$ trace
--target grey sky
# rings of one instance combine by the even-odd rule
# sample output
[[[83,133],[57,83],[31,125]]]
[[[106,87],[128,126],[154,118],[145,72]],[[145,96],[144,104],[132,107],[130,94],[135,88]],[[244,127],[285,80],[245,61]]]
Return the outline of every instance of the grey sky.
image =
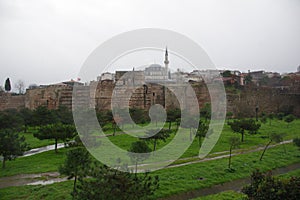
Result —
[[[82,64],[89,54],[100,44],[111,37],[126,31],[139,28],[164,28],[179,32],[189,37],[201,45],[218,68],[238,69],[244,71],[262,69],[268,71],[290,72],[295,71],[300,62],[300,0],[199,0],[175,1],[153,0],[149,1],[133,0],[86,1],[68,0],[0,0],[0,65],[1,69],[0,84],[4,83],[6,78],[10,77],[13,83],[20,79],[24,80],[27,85],[33,83],[42,84],[53,83],[76,78]]]

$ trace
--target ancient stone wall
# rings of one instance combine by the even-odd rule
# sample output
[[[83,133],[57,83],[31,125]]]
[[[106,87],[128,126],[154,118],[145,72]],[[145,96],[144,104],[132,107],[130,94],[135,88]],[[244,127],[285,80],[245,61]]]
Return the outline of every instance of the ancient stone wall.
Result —
[[[33,110],[40,106],[45,106],[49,109],[57,109],[60,105],[65,106],[71,109],[72,97],[72,87],[67,85],[50,85],[50,86],[31,89],[27,89],[25,97],[25,107],[30,109]]]
[[[197,97],[198,102],[193,101],[186,86],[178,84],[169,84],[167,89],[161,85],[157,84],[148,84],[137,87],[133,85],[125,87],[116,86],[114,81],[110,80],[106,80],[99,82],[93,82],[88,86],[83,86],[78,87],[76,93],[77,97],[76,100],[78,105],[83,105],[96,108],[98,110],[111,110],[112,96],[113,92],[118,92],[118,97],[115,101],[118,105],[128,107],[148,110],[153,104],[160,104],[168,109],[179,108],[181,104],[183,110],[187,107],[192,108],[198,103],[199,107],[203,107],[206,102],[210,102],[210,95],[205,84],[201,82],[190,83]],[[300,95],[299,88],[291,88],[287,87],[283,88],[253,87],[244,87],[239,90],[226,89],[227,107],[227,112],[231,112],[236,116],[255,116],[255,110],[257,106],[259,114],[264,113],[272,113],[291,111],[296,115],[300,117]],[[46,106],[50,109],[55,109],[62,105],[71,109],[72,105],[72,97],[73,87],[69,85],[59,84],[27,90],[25,95],[14,95],[2,92],[0,95],[0,110],[12,108],[24,108],[35,109],[39,106]],[[218,98],[218,91],[211,90],[211,95]],[[127,95],[131,93],[129,104],[125,100]],[[174,97],[176,92],[179,98]]]
[[[20,109],[25,107],[25,95],[12,95],[11,93],[7,93],[3,92],[4,93],[0,93],[0,110],[13,109]]]

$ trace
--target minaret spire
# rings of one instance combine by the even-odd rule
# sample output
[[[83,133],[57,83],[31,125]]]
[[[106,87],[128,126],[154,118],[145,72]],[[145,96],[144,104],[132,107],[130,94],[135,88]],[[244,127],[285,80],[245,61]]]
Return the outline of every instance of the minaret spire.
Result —
[[[166,73],[166,77],[168,77],[168,71],[169,73],[168,67],[169,63],[168,56],[168,50],[166,46],[165,55],[165,60],[164,61]]]

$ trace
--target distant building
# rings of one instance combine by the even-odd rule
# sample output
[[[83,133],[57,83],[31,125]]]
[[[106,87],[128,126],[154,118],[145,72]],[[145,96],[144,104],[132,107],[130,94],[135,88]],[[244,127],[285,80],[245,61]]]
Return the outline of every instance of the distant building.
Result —
[[[165,58],[164,62],[165,66],[164,67],[158,64],[151,64],[149,67],[145,68],[144,74],[145,76],[145,82],[148,83],[156,83],[167,81],[171,79],[171,75],[169,72],[168,66],[169,64],[168,55],[168,51],[166,48],[165,54]]]
[[[99,75],[97,78],[97,81],[112,80],[114,80],[114,74],[109,72],[104,72],[106,73],[102,73],[100,77]]]

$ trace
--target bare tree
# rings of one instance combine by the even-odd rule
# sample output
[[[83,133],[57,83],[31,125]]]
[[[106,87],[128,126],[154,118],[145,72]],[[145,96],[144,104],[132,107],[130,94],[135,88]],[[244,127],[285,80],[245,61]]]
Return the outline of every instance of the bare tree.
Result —
[[[25,85],[24,81],[20,80],[18,80],[15,84],[15,88],[17,89],[19,94],[23,94],[25,91]]]

